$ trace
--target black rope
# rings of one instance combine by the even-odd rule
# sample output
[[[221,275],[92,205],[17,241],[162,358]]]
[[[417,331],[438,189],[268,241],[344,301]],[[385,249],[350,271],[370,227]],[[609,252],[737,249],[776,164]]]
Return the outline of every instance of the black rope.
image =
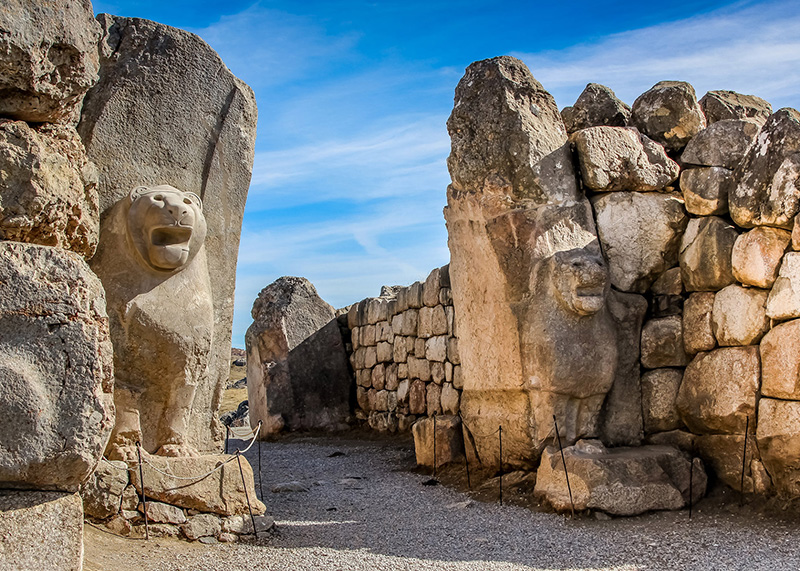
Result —
[[[145,491],[145,483],[143,477],[142,459],[141,452],[141,447],[140,442],[137,441],[136,443],[140,477],[141,491],[141,499],[143,506],[145,524],[146,536],[146,540],[149,540],[149,523],[148,519],[146,498]]]
[[[253,529],[254,534],[256,539],[258,539],[256,525],[255,520],[253,514],[246,483],[241,462],[241,453],[237,448],[236,454],[241,477],[246,499]]]
[[[569,481],[567,468],[564,455],[563,448],[561,442],[557,424],[557,420],[555,415],[553,415],[554,424],[556,436],[558,442],[564,470],[569,496],[571,507],[571,514],[574,519],[574,504]]]

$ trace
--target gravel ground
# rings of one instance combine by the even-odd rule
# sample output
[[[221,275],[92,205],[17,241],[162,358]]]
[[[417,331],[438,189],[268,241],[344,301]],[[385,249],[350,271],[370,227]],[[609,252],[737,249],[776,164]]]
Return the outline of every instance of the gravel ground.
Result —
[[[145,571],[196,570],[505,570],[554,569],[791,570],[800,569],[800,527],[795,520],[739,509],[735,502],[703,501],[689,521],[687,512],[660,513],[601,521],[590,516],[569,518],[513,506],[476,502],[466,495],[443,486],[424,486],[428,476],[413,472],[413,454],[407,441],[361,440],[345,437],[298,437],[262,445],[263,500],[277,523],[277,532],[254,543],[204,545],[171,539],[144,541],[124,540],[87,526],[86,571],[140,569]],[[272,492],[277,484],[300,481],[309,491]],[[252,466],[257,469],[257,447],[247,453]]]

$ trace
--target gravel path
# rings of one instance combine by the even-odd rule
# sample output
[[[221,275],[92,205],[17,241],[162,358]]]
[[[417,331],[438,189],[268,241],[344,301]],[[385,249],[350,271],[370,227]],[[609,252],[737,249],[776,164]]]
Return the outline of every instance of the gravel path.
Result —
[[[714,570],[718,569],[777,570],[800,570],[800,527],[786,520],[739,511],[738,507],[700,506],[690,522],[686,511],[600,521],[590,517],[573,520],[557,515],[533,512],[524,508],[471,501],[466,495],[441,486],[423,486],[427,477],[410,471],[414,457],[407,444],[328,438],[301,438],[262,444],[263,499],[278,525],[278,533],[252,544],[202,546],[163,538],[148,542],[117,539],[92,529],[87,532],[87,569],[102,568],[156,570],[420,570],[625,569]],[[309,491],[271,492],[277,484],[301,482]],[[248,455],[253,468],[257,468],[256,446]],[[113,550],[115,558],[103,564],[103,554]]]

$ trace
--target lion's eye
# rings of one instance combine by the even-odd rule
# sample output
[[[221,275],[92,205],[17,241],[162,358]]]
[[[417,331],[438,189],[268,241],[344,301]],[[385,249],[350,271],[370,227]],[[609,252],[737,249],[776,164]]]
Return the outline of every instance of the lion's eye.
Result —
[[[183,202],[188,205],[192,204],[192,202],[189,198],[185,198],[184,197]]]
[[[163,195],[159,194],[153,197],[153,199],[159,201],[163,201],[164,199]]]

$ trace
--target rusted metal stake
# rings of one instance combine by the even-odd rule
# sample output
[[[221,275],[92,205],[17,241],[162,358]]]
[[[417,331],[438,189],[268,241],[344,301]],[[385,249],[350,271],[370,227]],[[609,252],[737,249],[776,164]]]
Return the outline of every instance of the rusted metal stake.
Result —
[[[226,426],[226,430],[225,443],[224,453],[227,455],[228,454],[229,444],[230,432],[230,428],[227,424]]]
[[[244,489],[249,512],[254,533],[256,540],[257,538],[257,532],[256,525],[253,514],[245,479],[241,462],[241,454],[238,448],[236,451],[237,460]]]
[[[571,515],[574,519],[574,503],[569,482],[568,473],[563,450],[558,429],[556,416],[553,415],[554,424],[556,436],[558,442],[564,470],[570,500],[571,508]]]
[[[262,465],[261,456],[261,441],[259,438],[258,443],[258,462],[259,484],[259,493],[263,502],[263,491],[262,474],[261,463]]]
[[[742,466],[740,486],[740,507],[742,507],[744,503],[744,479],[746,463],[747,439],[748,435],[749,425],[749,414],[746,418],[746,426],[744,436],[744,440],[742,460]]]
[[[141,447],[140,442],[137,441],[136,443],[140,477],[141,493],[141,499],[143,506],[145,524],[146,536],[146,540],[149,540],[149,523],[148,519],[146,498],[145,491],[145,485],[143,477],[143,472],[141,451]]]
[[[502,435],[502,426],[499,426],[498,432],[499,434],[499,447],[500,465],[499,488],[499,502],[502,507],[503,503],[503,458]]]

